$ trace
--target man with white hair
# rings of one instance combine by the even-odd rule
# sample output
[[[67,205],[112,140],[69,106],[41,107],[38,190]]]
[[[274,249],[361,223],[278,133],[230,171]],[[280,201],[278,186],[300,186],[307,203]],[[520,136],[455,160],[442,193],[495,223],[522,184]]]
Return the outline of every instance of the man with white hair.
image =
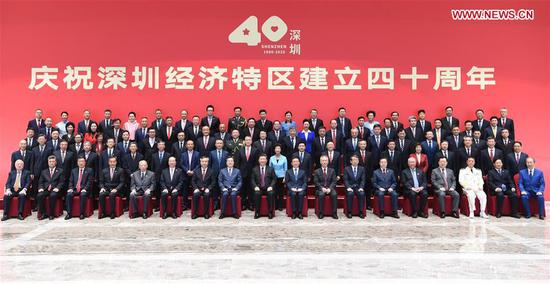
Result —
[[[5,188],[4,195],[3,205],[4,211],[3,216],[1,220],[5,221],[9,219],[9,213],[10,209],[11,201],[13,197],[18,197],[18,213],[17,217],[20,221],[24,219],[23,214],[23,210],[26,200],[27,194],[27,190],[30,185],[30,172],[24,169],[24,164],[23,160],[19,159],[15,161],[15,169],[9,173]]]
[[[132,205],[133,212],[132,213],[132,218],[138,218],[138,201],[137,203],[138,196],[143,196],[143,203],[144,201],[142,219],[148,219],[148,214],[147,214],[150,202],[151,196],[153,194],[155,187],[155,173],[147,169],[148,165],[146,161],[143,160],[139,162],[139,169],[132,174],[130,190],[130,201]]]

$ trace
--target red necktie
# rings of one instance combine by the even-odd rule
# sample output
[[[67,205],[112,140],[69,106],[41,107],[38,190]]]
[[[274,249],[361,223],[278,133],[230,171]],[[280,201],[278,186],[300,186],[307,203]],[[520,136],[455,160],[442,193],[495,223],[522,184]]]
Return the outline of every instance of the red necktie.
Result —
[[[171,127],[168,127],[167,130],[167,136],[168,140],[170,140],[171,134]]]
[[[77,192],[80,192],[81,188],[81,184],[83,172],[83,169],[79,169],[79,174],[77,182],[77,187],[76,185]]]

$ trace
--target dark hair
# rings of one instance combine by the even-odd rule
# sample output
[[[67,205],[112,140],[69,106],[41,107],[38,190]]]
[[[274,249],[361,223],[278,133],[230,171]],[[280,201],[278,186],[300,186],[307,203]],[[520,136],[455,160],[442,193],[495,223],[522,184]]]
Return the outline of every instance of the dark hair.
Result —
[[[207,105],[206,108],[207,111],[209,108],[212,108],[213,112],[214,110],[214,106],[212,105]]]
[[[370,110],[366,112],[366,114],[367,118],[369,114],[373,114],[374,118],[376,116],[376,112],[372,110]]]

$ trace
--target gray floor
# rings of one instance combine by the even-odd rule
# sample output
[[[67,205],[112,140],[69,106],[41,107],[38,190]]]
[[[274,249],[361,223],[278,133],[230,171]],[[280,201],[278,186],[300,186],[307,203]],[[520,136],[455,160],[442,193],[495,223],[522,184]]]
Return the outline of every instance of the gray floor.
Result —
[[[339,220],[330,219],[318,220],[310,208],[310,217],[300,220],[292,220],[279,212],[273,220],[263,219],[254,220],[248,210],[240,220],[215,218],[191,220],[188,211],[183,218],[162,220],[157,213],[151,218],[131,220],[126,215],[114,220],[106,219],[98,220],[96,215],[84,221],[76,219],[66,221],[61,218],[51,221],[37,221],[35,214],[24,221],[12,220],[0,223],[0,282],[25,281],[53,281],[90,282],[96,280],[125,280],[134,283],[147,283],[151,280],[210,280],[217,281],[242,279],[247,280],[312,279],[329,280],[379,279],[392,280],[409,279],[434,281],[443,279],[512,280],[548,281],[550,277],[550,220],[541,221],[535,218],[516,220],[508,217],[470,220],[462,215],[460,219],[446,218],[413,219],[403,216],[398,220],[387,217],[382,221],[370,213],[364,221],[358,218],[348,219],[341,215]]]

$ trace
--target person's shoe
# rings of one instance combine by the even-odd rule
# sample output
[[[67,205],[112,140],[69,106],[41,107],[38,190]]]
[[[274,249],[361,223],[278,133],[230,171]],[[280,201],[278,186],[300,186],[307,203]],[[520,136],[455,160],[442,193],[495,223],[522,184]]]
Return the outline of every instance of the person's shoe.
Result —
[[[365,214],[361,213],[360,212],[359,216],[362,220],[363,219],[365,218]]]
[[[417,218],[418,217],[418,213],[414,212],[413,214],[412,212],[412,218]]]
[[[473,219],[475,216],[473,212],[470,212],[469,217],[471,219]]]
[[[22,214],[20,212],[17,217],[19,220],[24,220],[24,218]]]
[[[379,218],[383,219],[385,216],[385,215],[384,211],[380,211],[379,214]]]
[[[268,219],[272,219],[273,217],[273,213],[269,212],[268,215]]]
[[[397,212],[393,212],[391,215],[391,217],[398,219],[400,218]]]
[[[541,214],[540,213],[539,218],[540,220],[544,220],[546,218]]]
[[[294,212],[291,217],[291,219],[296,219],[296,215]]]
[[[531,216],[529,215],[525,215],[526,220],[527,219],[530,219]]]
[[[241,217],[237,214],[235,214],[234,213],[233,218],[238,219]]]
[[[175,212],[171,214],[173,215],[171,216],[173,219],[177,219],[177,215]]]
[[[243,211],[246,210],[247,206],[246,208],[246,205],[243,204],[241,207],[242,212]]]
[[[162,219],[167,219],[168,215],[166,211],[165,211],[162,216]]]
[[[160,208],[158,207],[154,209],[154,212],[156,212],[160,211]]]
[[[79,217],[80,220],[82,220],[86,217],[82,214],[80,214]]]
[[[49,220],[54,220],[55,217],[53,216],[49,216]]]
[[[519,219],[521,218],[519,214],[517,213],[513,214],[512,213],[511,217]]]
[[[372,206],[369,205],[369,207],[368,205],[366,209],[370,211],[371,210],[373,209]]]
[[[459,218],[459,214],[458,211],[453,211],[452,213],[452,217],[457,218]]]
[[[333,213],[332,216],[333,219],[338,219],[338,217],[337,213]]]
[[[481,212],[480,215],[483,219],[488,219],[489,218],[487,214],[485,212]]]
[[[193,219],[197,219],[198,218],[198,214],[194,213],[191,218]]]
[[[256,219],[260,218],[260,214],[257,212],[255,212],[254,217],[254,219]]]
[[[207,212],[204,216],[205,219],[209,219],[210,217],[210,216]]]
[[[104,213],[100,213],[99,215],[99,219],[101,219],[105,218],[105,214]],[[130,217],[133,218],[133,216]]]
[[[1,221],[5,221],[9,220],[9,217],[6,215],[4,215],[1,220]]]
[[[418,213],[418,216],[422,218],[428,218],[428,217],[425,213],[421,211],[421,212]]]
[[[284,209],[282,207],[278,207],[277,209],[278,211],[282,211]]]
[[[497,213],[496,213],[495,217],[497,218],[501,218],[502,214],[499,212]]]
[[[249,206],[248,209],[250,211],[255,211],[255,208],[251,206]]]
[[[223,219],[225,216],[222,212],[219,217],[219,219]]]
[[[302,213],[299,213],[298,215],[298,219],[303,219],[303,217]]]
[[[323,219],[324,218],[324,214],[323,213],[319,213],[318,217],[319,219]]]
[[[115,217],[116,217],[114,213],[111,213],[110,215],[110,219],[115,219]]]
[[[143,219],[147,219],[148,218],[147,213],[143,213],[142,217]]]
[[[38,220],[43,220],[47,218],[48,218],[48,216],[44,214],[41,214],[38,218]]]
[[[72,218],[71,214],[67,214],[64,219],[67,220],[71,219]]]
[[[346,216],[349,220],[350,219],[352,218],[352,214],[351,213],[347,213]]]

